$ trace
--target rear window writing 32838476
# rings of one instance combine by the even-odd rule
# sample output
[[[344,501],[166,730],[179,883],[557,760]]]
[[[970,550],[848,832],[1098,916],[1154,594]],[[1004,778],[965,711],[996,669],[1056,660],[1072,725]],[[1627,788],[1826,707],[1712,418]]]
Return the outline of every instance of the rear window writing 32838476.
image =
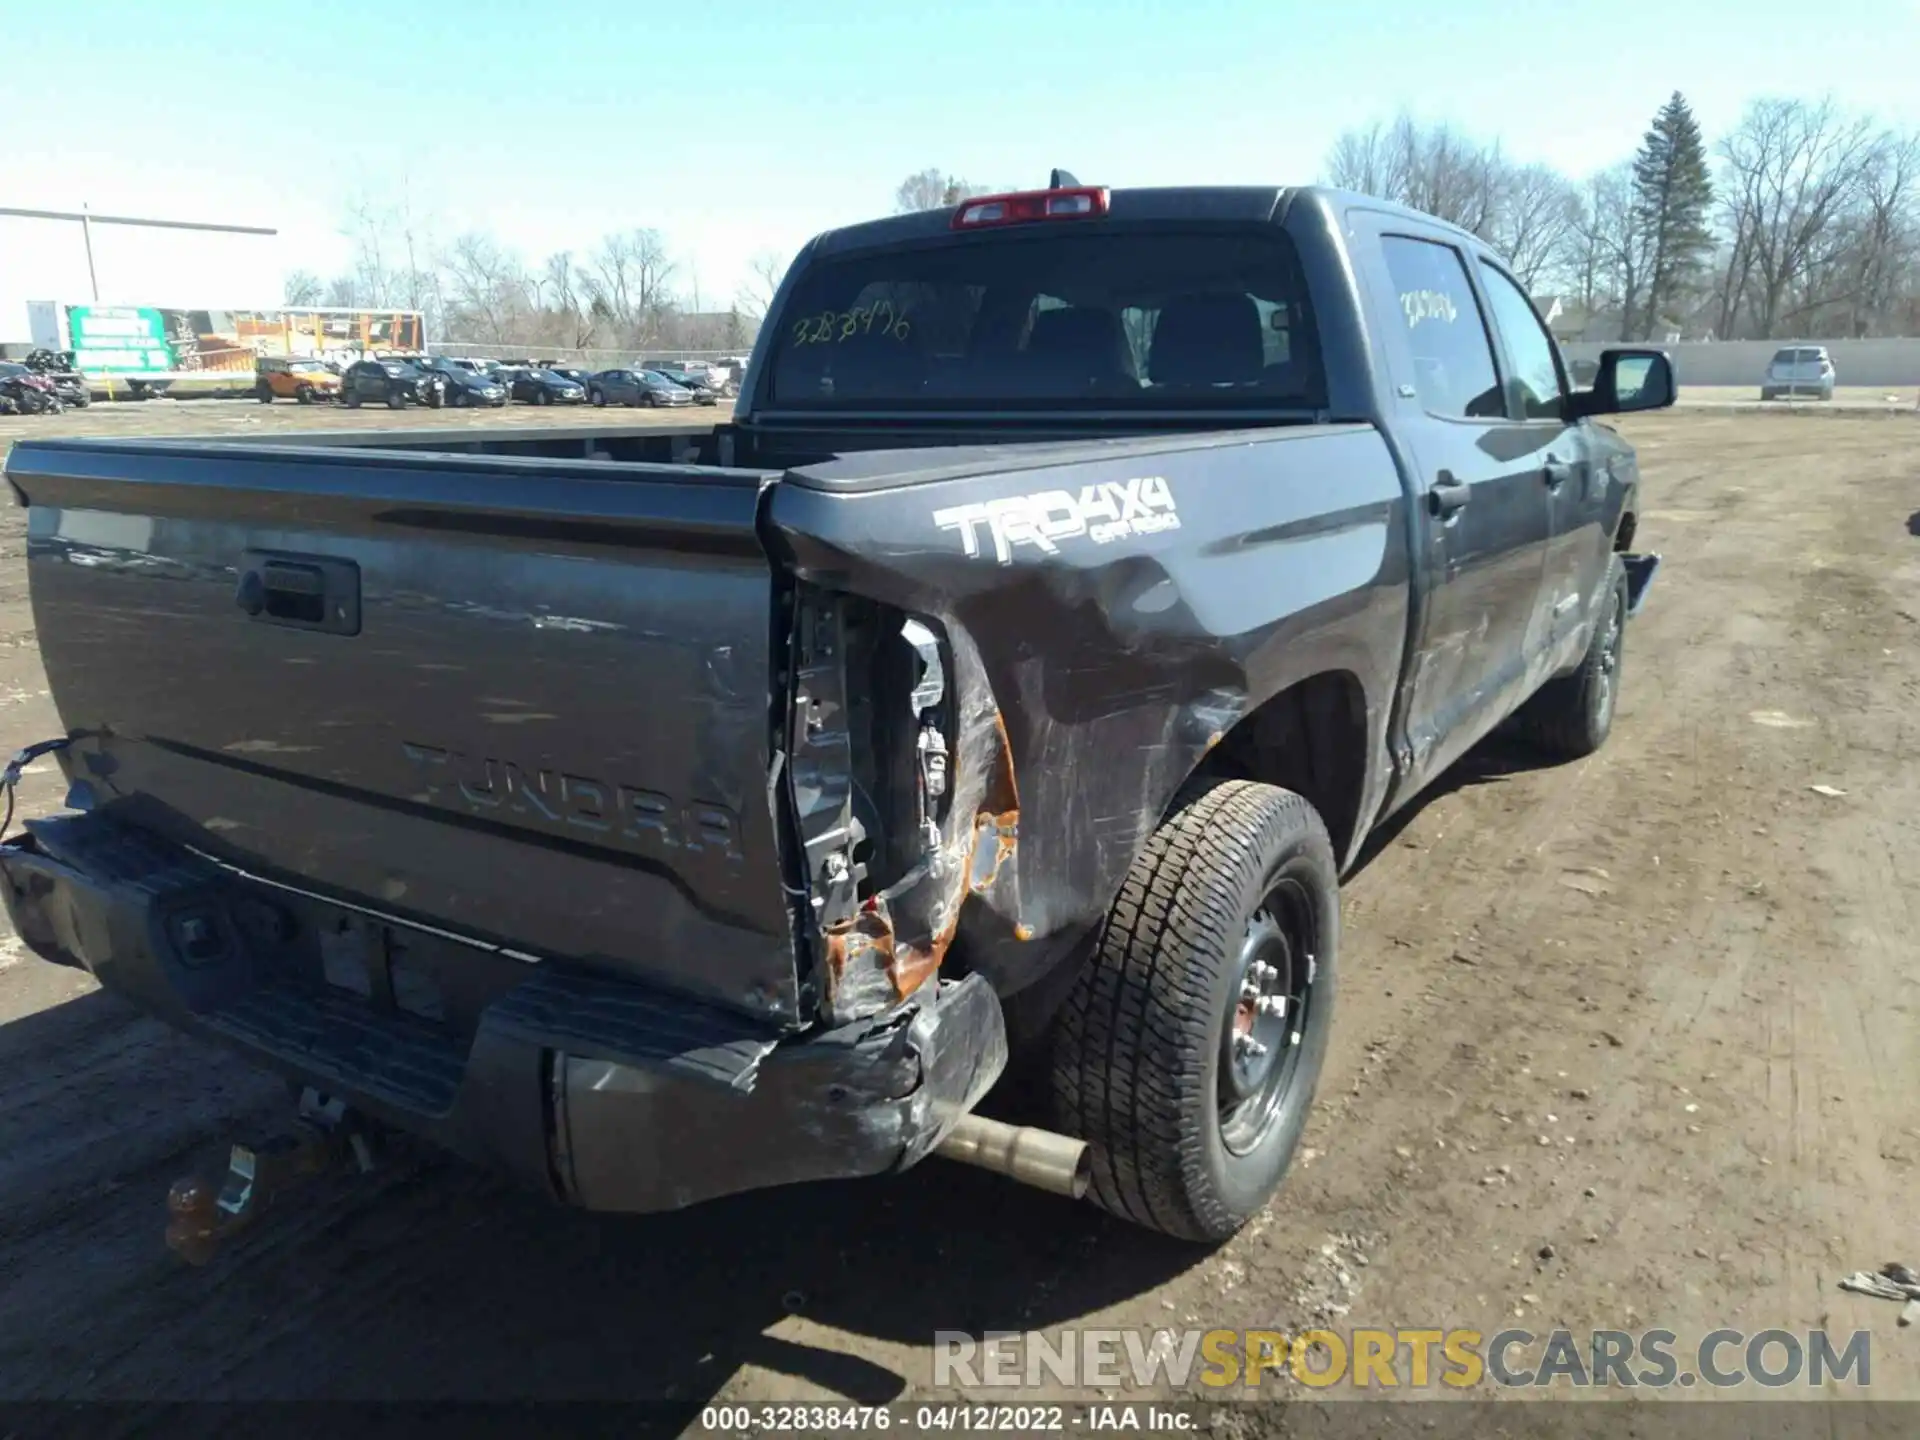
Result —
[[[1028,236],[995,235],[826,260],[804,276],[773,340],[770,399],[774,405],[821,409],[892,407],[1184,408],[1192,405],[1315,410],[1326,403],[1317,340],[1292,248],[1279,233],[1166,233],[1104,229]]]

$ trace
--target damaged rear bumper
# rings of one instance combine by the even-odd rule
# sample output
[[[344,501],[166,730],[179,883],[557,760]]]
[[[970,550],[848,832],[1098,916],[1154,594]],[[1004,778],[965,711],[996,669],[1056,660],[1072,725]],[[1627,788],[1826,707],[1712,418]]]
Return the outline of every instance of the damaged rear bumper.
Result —
[[[984,1095],[1007,1061],[1000,1002],[980,977],[928,985],[886,1013],[832,1030],[795,1035],[658,990],[523,958],[254,879],[95,814],[37,822],[0,848],[0,885],[18,935],[42,958],[83,968],[151,1013],[477,1162],[505,1170],[565,1202],[601,1211],[669,1210],[730,1193],[806,1180],[875,1175],[921,1160]],[[364,982],[340,983],[350,941],[359,946]]]

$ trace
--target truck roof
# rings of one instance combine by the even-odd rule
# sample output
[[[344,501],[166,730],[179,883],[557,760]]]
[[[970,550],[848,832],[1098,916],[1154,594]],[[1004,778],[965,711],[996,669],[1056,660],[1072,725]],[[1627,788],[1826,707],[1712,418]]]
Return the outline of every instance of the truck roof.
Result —
[[[1340,212],[1356,207],[1388,212],[1479,245],[1485,243],[1458,226],[1405,206],[1355,192],[1324,186],[1185,186],[1116,188],[1109,191],[1108,218],[1129,221],[1184,220],[1266,222],[1277,220],[1295,203],[1315,203]],[[887,245],[934,239],[951,232],[952,206],[871,220],[819,234],[808,249],[817,257]]]

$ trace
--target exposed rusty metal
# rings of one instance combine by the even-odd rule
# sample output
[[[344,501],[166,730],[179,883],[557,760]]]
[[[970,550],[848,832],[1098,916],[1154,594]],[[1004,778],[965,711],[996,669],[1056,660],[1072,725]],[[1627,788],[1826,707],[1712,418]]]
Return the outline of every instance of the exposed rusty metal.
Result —
[[[993,889],[1018,846],[1019,807],[1018,788],[1009,735],[998,707],[992,709],[990,749],[979,776],[957,774],[957,794],[978,778],[980,793],[966,827],[928,873],[922,885],[939,885],[924,905],[931,933],[922,941],[897,938],[889,974],[897,994],[904,999],[940,969],[954,940],[966,899]],[[949,827],[958,828],[958,817],[949,817]]]
[[[220,1186],[201,1176],[186,1177],[173,1183],[167,1198],[169,1217],[164,1242],[191,1265],[206,1265],[223,1242],[253,1223],[277,1195],[325,1172],[334,1162],[330,1138],[316,1131],[278,1137],[259,1146],[233,1144],[227,1172]]]
[[[256,1221],[277,1197],[337,1168],[371,1169],[373,1159],[368,1136],[337,1101],[323,1101],[309,1089],[301,1098],[301,1121],[291,1130],[259,1144],[236,1143],[231,1146],[227,1172],[219,1184],[203,1176],[189,1176],[173,1182],[166,1199],[169,1218],[164,1237],[166,1245],[190,1264],[203,1265],[212,1259],[221,1244]]]
[[[850,920],[823,931],[826,996],[829,1005],[836,1007],[851,976],[858,976],[881,970],[892,976],[896,961],[895,943],[891,920],[883,903],[876,899],[868,901]]]

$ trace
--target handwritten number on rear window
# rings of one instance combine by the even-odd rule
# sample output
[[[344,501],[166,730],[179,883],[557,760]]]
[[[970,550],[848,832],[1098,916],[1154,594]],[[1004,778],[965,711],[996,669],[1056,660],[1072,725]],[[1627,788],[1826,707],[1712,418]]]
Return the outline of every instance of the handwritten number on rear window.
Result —
[[[911,333],[910,323],[906,317],[897,313],[890,302],[881,299],[870,306],[856,307],[844,312],[827,311],[795,321],[791,329],[792,343],[798,346],[845,342],[858,336],[876,334],[904,342]]]

